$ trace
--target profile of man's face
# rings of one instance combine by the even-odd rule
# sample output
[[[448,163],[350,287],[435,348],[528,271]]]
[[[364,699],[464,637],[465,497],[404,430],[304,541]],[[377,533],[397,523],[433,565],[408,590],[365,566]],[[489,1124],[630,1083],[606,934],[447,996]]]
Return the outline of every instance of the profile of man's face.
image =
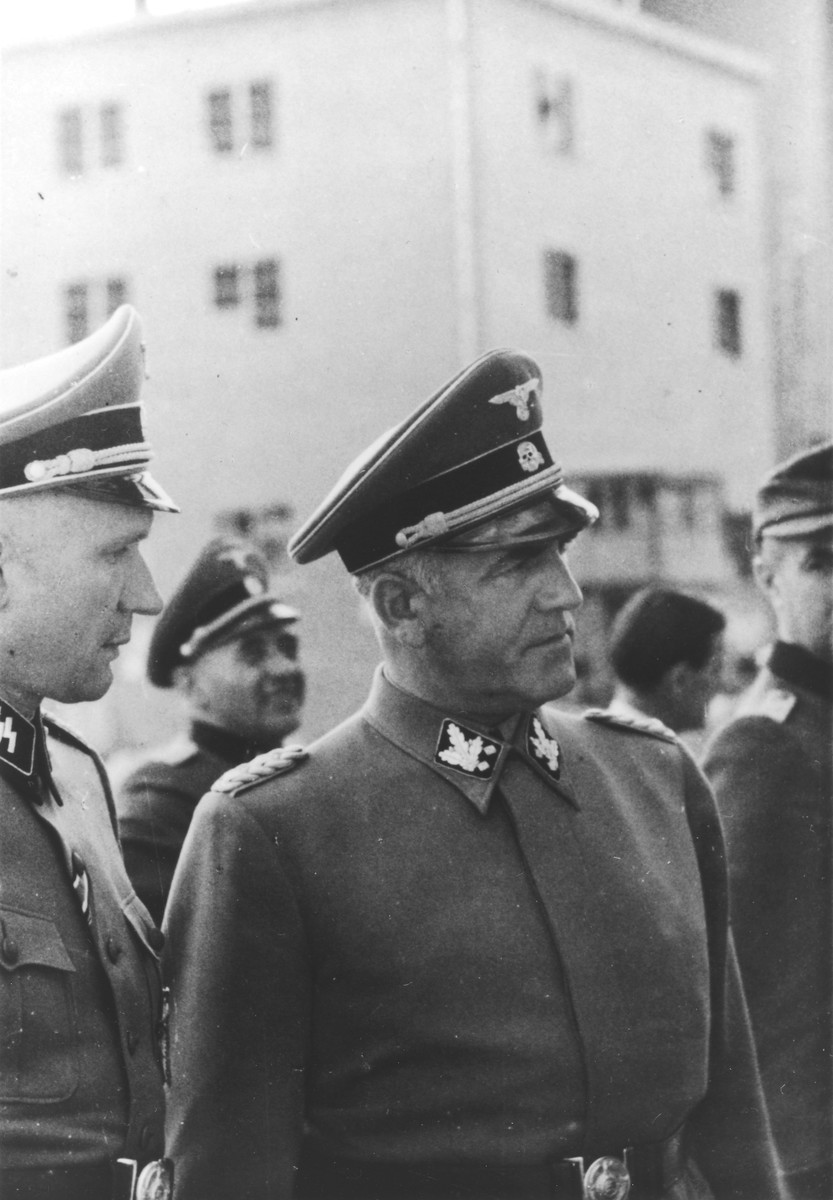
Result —
[[[833,661],[833,531],[826,529],[813,537],[790,539],[763,538],[755,566],[758,581],[774,608],[781,640],[800,645],[824,661]]]
[[[298,666],[298,639],[285,623],[273,623],[245,631],[216,645],[209,644],[192,663],[181,669],[180,678],[194,716],[252,741],[278,743],[299,726],[304,695],[304,678]]]
[[[162,604],[139,548],[153,524],[150,510],[86,498],[68,488],[0,501],[0,687],[10,702],[30,711],[45,697],[67,703],[99,699],[112,683],[112,666],[121,646],[130,641],[133,613],[156,614]]]

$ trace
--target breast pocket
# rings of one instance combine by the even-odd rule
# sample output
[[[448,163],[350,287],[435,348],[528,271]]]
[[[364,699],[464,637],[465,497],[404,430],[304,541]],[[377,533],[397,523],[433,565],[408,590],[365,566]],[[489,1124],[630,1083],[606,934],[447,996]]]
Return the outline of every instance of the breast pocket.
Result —
[[[46,918],[0,906],[0,1102],[46,1103],[66,1100],[76,1089],[79,1079],[78,1044],[72,979],[75,969],[56,924]]]

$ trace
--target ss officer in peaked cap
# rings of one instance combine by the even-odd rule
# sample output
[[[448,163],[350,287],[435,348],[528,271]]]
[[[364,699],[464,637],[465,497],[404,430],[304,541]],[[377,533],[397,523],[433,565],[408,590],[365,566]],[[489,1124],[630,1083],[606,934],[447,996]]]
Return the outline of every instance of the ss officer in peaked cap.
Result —
[[[304,676],[298,665],[298,640],[294,630],[299,614],[270,590],[267,562],[255,547],[222,536],[209,541],[172,596],[154,630],[149,649],[147,672],[151,683],[163,688],[177,688],[187,707],[190,729],[137,765],[117,791],[119,831],[127,869],[139,895],[160,924],[174,869],[197,802],[230,767],[276,747],[299,726],[304,692]]]
[[[370,609],[384,657],[363,710],[304,751],[277,751],[229,773],[198,806],[174,880],[167,920],[172,990],[172,1076],[168,1128],[177,1200],[508,1200],[774,1198],[781,1195],[727,920],[725,871],[719,829],[708,785],[674,735],[656,723],[620,722],[608,714],[569,716],[544,706],[574,685],[573,616],[582,596],[563,558],[568,542],[598,514],[565,484],[542,433],[540,368],[522,353],[496,350],[475,361],[358,459],[289,545],[299,563],[338,551]]]
[[[760,484],[753,513],[756,577],[775,614],[777,636],[756,678],[727,725],[708,746],[704,766],[714,786],[726,833],[734,930],[775,1138],[780,1150],[792,1196],[797,1200],[828,1200],[833,1193],[833,951],[831,867],[831,825],[833,802],[833,442],[800,453],[775,467]]]
[[[162,937],[130,885],[119,853],[112,796],[101,762],[88,746],[40,708],[44,699],[71,702],[99,699],[112,682],[111,665],[130,636],[133,613],[158,613],[161,601],[139,550],[157,511],[178,511],[145,469],[152,453],[143,433],[139,396],[144,371],[140,324],[135,310],[125,305],[93,336],[49,357],[2,372],[0,379],[0,837],[0,1193],[4,1199],[120,1200],[165,1195],[166,1166],[159,1160],[163,1147],[163,1075],[159,1046],[161,995],[159,964]]]

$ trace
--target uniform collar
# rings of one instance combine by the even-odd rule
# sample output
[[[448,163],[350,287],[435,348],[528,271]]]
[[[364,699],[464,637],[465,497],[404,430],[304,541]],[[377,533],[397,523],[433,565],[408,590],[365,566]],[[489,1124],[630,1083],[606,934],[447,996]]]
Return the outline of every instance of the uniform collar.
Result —
[[[508,760],[519,756],[547,786],[575,808],[579,807],[560,745],[556,738],[551,715],[544,709],[522,712],[509,718],[498,727],[490,729],[461,715],[440,709],[391,683],[380,666],[374,677],[370,695],[362,711],[362,717],[384,737],[453,785],[483,814],[487,812]]]
[[[266,744],[255,740],[245,738],[204,721],[194,720],[191,725],[190,736],[195,745],[201,749],[222,759],[232,765],[248,762],[257,755],[282,745],[280,739],[273,739]]]
[[[833,699],[833,665],[817,657],[804,647],[794,644],[777,641],[774,645],[768,659],[767,665],[772,673],[789,684],[805,688],[829,701]]]

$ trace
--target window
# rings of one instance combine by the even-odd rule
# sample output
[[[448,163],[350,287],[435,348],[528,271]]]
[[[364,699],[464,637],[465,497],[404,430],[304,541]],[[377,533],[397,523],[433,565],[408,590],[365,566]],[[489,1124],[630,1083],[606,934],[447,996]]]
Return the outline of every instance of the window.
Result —
[[[208,98],[210,131],[214,148],[218,153],[229,153],[233,148],[231,93],[227,90],[218,90],[210,93]]]
[[[282,324],[279,262],[274,259],[266,259],[249,266],[237,264],[225,264],[216,268],[213,273],[214,299],[215,306],[220,309],[234,308],[244,301],[253,303],[255,323],[258,328],[275,328]]]
[[[707,134],[707,165],[715,180],[718,193],[722,196],[728,196],[734,194],[736,187],[736,166],[735,143],[734,137],[716,130],[709,130]]]
[[[88,286],[84,283],[78,283],[67,286],[65,290],[65,312],[67,339],[70,344],[81,340],[88,335],[89,329],[88,298]]]
[[[215,303],[218,308],[225,308],[236,306],[240,302],[239,287],[239,274],[237,265],[225,265],[217,268],[214,273],[214,283]]]
[[[715,341],[718,348],[728,355],[734,357],[740,356],[742,348],[741,313],[741,298],[738,292],[733,290],[718,290],[715,294],[714,325]]]
[[[272,100],[271,85],[267,82],[257,82],[250,85],[251,136],[250,140],[252,145],[256,147],[268,147],[272,145]]]
[[[258,327],[277,327],[280,323],[280,301],[278,277],[278,263],[274,260],[266,260],[256,263],[255,268],[255,291],[256,323]]]
[[[63,110],[59,115],[59,143],[61,167],[64,172],[71,175],[81,174],[83,170],[83,138],[82,113],[80,108],[74,107]]]
[[[108,317],[114,313],[116,309],[127,302],[128,298],[128,290],[126,281],[121,278],[109,278],[106,283],[106,313]]]
[[[100,108],[101,160],[104,167],[121,165],[123,159],[123,130],[122,107],[117,104],[106,104]]]
[[[569,77],[561,75],[550,75],[540,70],[536,75],[535,84],[535,110],[538,124],[545,146],[554,153],[569,154],[573,147],[574,124],[573,103],[573,83]]]
[[[547,250],[544,255],[545,290],[547,312],[554,320],[567,324],[574,324],[578,318],[578,295],[577,262],[574,257],[561,251]]]

